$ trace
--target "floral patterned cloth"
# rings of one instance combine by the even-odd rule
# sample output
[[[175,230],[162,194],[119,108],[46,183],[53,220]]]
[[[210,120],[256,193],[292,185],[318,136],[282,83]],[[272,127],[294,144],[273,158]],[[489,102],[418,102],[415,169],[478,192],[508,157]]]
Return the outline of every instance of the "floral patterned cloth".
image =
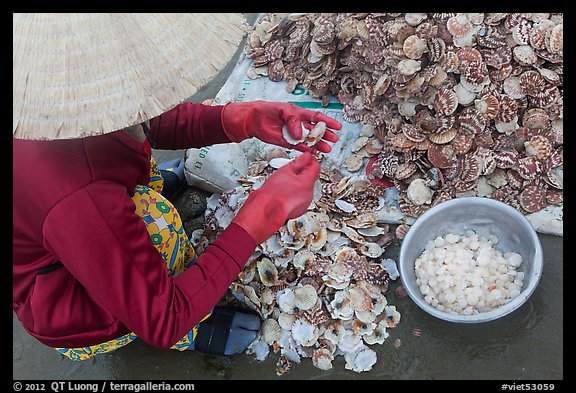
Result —
[[[163,187],[163,181],[160,171],[152,157],[151,162],[151,169],[150,182],[147,186],[141,185],[136,186],[133,198],[136,208],[136,213],[145,223],[153,243],[164,260],[170,276],[173,277],[193,265],[196,259],[196,255],[193,247],[184,230],[180,216],[173,204],[161,195]],[[138,335],[131,333],[100,344],[85,347],[73,348],[54,348],[60,353],[72,360],[85,360],[100,354],[107,353],[122,347],[135,340]],[[182,351],[190,348],[196,337],[199,323],[185,336],[170,348]],[[208,313],[201,321],[209,317],[212,313]]]

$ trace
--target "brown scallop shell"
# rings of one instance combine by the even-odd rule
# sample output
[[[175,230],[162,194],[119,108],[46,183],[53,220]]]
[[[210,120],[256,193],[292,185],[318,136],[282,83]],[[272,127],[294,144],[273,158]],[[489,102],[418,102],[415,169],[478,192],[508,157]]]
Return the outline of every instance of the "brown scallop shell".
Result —
[[[512,168],[516,166],[517,162],[518,153],[515,151],[500,151],[498,152],[494,152],[493,156],[495,161],[498,168],[507,169]]]
[[[520,194],[518,199],[522,208],[528,212],[531,213],[537,212],[546,206],[546,192],[536,185],[533,184],[526,187]]]
[[[515,168],[519,175],[524,179],[528,180],[532,180],[536,178],[538,174],[542,172],[543,166],[542,162],[533,157],[529,156],[527,157],[519,158]]]
[[[474,101],[475,109],[487,120],[491,120],[495,118],[499,111],[500,105],[498,98],[494,95],[490,94],[484,94],[481,98]]]
[[[445,145],[433,144],[428,148],[427,153],[427,157],[430,162],[436,167],[441,168],[447,168],[452,165],[452,161],[456,159],[456,155],[452,146],[450,145]]]
[[[533,106],[537,106],[543,108],[548,108],[560,99],[561,95],[560,91],[557,86],[549,85],[542,89],[531,98],[530,102]]]
[[[513,170],[508,170],[506,173],[507,180],[507,184],[513,189],[517,190],[521,189],[523,185],[525,180],[517,171]]]
[[[469,134],[462,132],[458,132],[454,138],[450,143],[455,154],[458,155],[464,154],[469,151],[473,143],[473,138]]]
[[[416,164],[413,162],[406,162],[399,165],[398,166],[394,174],[394,177],[399,180],[403,180],[408,178],[415,173],[418,168]]]
[[[468,63],[475,62],[480,64],[483,60],[481,52],[477,48],[467,46],[461,48],[457,51],[457,55],[459,60],[460,67],[467,65]]]
[[[391,136],[389,140],[394,150],[401,152],[403,152],[411,150],[415,147],[416,143],[416,142],[412,141],[405,136],[404,133],[399,133]]]
[[[434,102],[434,107],[436,111],[445,116],[448,116],[455,112],[458,106],[458,101],[456,93],[452,90],[444,88],[440,88],[437,92]]]
[[[496,120],[506,123],[510,122],[517,116],[518,106],[516,100],[506,95],[502,95],[499,97],[500,105],[500,110],[498,114],[495,119]]]
[[[488,67],[488,72],[490,77],[493,82],[498,81],[502,81],[504,80],[511,75],[513,67],[509,63],[501,66],[500,68]]]
[[[474,107],[468,107],[461,111],[458,117],[458,125],[460,131],[472,135],[472,136],[483,132],[486,127],[487,123],[485,117],[480,114]]]
[[[442,131],[438,133],[432,133],[428,134],[428,139],[432,142],[436,144],[445,144],[450,142],[454,139],[458,132],[459,131],[455,128],[449,128],[449,129]]]
[[[336,33],[334,21],[324,15],[320,15],[314,22],[314,25],[311,33],[314,40],[320,43],[328,43],[332,41],[335,37]]]
[[[506,64],[510,64],[513,57],[512,49],[506,45],[495,48],[480,48],[479,50],[482,55],[483,62],[487,65],[500,69],[502,67]]]
[[[505,35],[501,34],[496,27],[488,25],[483,27],[478,31],[477,38],[477,42],[480,46],[493,49],[501,46],[505,45]]]
[[[402,125],[401,129],[405,137],[414,142],[418,143],[423,141],[426,137],[426,133],[411,124],[406,123]]]
[[[521,74],[519,80],[520,86],[525,95],[535,96],[546,86],[546,81],[542,75],[538,71],[532,70],[528,70]]]
[[[460,174],[460,178],[463,182],[468,183],[475,181],[481,173],[481,160],[476,154],[472,153],[467,153],[460,158],[462,166],[462,169]]]
[[[549,204],[553,204],[557,205],[562,203],[563,201],[563,191],[552,189],[548,189],[546,192],[546,202]]]

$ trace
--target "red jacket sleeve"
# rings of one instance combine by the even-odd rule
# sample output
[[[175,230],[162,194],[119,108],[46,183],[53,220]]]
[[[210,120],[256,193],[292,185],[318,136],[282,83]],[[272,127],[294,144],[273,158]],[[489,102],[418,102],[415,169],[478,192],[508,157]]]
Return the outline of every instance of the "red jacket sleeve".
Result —
[[[163,260],[151,242],[145,224],[134,212],[135,207],[124,188],[113,182],[99,180],[65,198],[53,208],[47,217],[43,229],[46,248],[58,256],[65,267],[85,288],[90,297],[150,345],[161,348],[169,348],[191,330],[216,304],[245,265],[256,246],[251,237],[239,226],[232,224],[198,257],[195,265],[173,279],[168,276]]]
[[[211,106],[187,102],[185,102],[161,115],[150,120],[150,129],[148,133],[148,139],[154,149],[179,149],[196,148],[208,146],[216,144],[233,142],[226,135],[223,128],[221,120],[221,113],[224,106]]]

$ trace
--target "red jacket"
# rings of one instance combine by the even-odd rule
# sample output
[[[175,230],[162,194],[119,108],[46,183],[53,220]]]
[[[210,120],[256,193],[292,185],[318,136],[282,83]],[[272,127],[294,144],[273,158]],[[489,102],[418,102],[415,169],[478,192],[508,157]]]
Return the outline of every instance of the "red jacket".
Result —
[[[254,240],[238,225],[232,224],[198,258],[195,265],[173,279],[169,278],[163,260],[151,241],[143,221],[136,214],[131,196],[136,184],[148,184],[150,161],[146,146],[122,131],[79,139],[48,141],[13,140],[13,307],[24,328],[33,336],[50,347],[80,347],[101,343],[132,331],[149,344],[161,348],[169,348],[194,327],[215,305],[241,270],[256,247]],[[184,103],[151,121],[149,139],[155,140],[157,149],[181,149],[230,142],[223,131],[220,119],[222,106],[211,107],[198,104]],[[38,274],[38,270],[59,261],[64,266],[47,274]]]

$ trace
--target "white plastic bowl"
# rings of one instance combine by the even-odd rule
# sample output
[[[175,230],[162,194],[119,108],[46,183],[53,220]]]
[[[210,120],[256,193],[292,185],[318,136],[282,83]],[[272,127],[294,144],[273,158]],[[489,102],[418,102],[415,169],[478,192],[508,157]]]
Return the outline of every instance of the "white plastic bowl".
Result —
[[[423,310],[429,314],[443,320],[458,323],[479,323],[495,320],[509,314],[523,305],[536,289],[543,271],[543,252],[538,236],[527,219],[513,207],[498,201],[487,198],[473,197],[464,197],[454,199],[441,203],[422,214],[410,228],[401,245],[399,261],[400,278],[410,298]],[[427,242],[439,236],[443,236],[448,233],[463,235],[468,230],[472,230],[481,236],[495,235],[500,240],[494,247],[502,252],[516,252],[522,255],[523,261],[518,270],[524,272],[523,286],[520,294],[507,303],[496,309],[490,311],[467,316],[440,311],[426,302],[417,285],[414,264],[423,251]]]

